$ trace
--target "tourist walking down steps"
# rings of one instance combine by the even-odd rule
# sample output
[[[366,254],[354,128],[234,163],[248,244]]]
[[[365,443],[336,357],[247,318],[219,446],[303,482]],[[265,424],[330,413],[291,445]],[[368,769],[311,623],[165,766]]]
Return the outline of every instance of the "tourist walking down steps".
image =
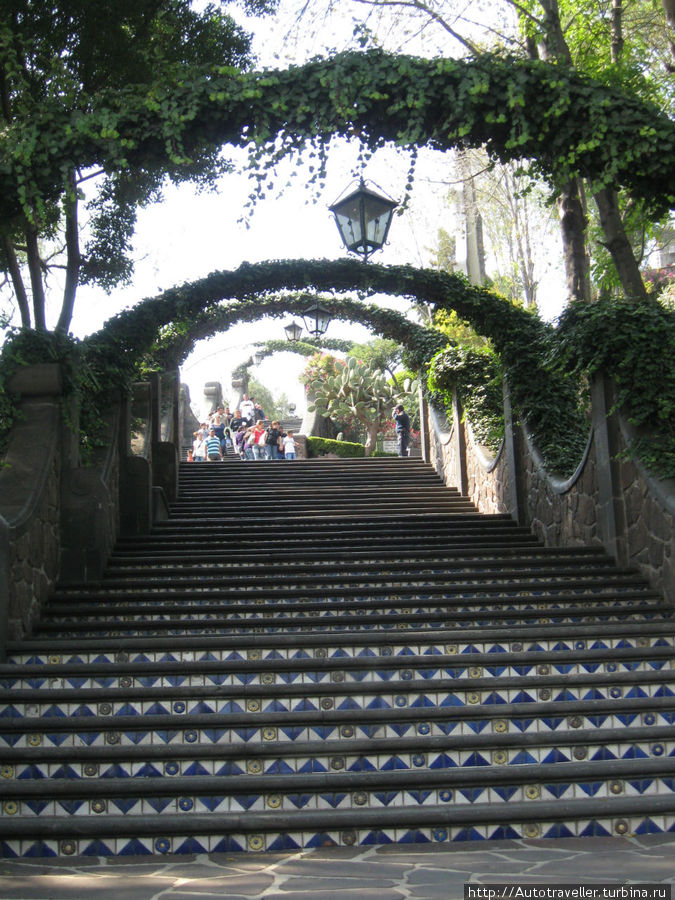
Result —
[[[209,437],[205,440],[207,461],[223,461],[223,453],[220,439],[216,434],[215,430],[212,426],[209,431]]]

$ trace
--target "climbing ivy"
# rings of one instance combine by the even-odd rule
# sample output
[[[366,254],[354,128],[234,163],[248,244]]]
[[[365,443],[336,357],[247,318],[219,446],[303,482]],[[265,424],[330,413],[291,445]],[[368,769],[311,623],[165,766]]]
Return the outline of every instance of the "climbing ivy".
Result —
[[[457,393],[470,421],[478,442],[495,452],[499,449],[504,436],[503,395],[502,369],[498,357],[487,348],[475,349],[458,346],[449,346],[434,357],[431,361],[428,385],[447,409],[452,405],[454,389]]]
[[[79,423],[81,448],[85,461],[94,448],[103,444],[105,440],[102,424],[102,414],[110,403],[109,389],[117,391],[120,384],[118,367],[106,373],[100,369],[101,358],[89,355],[80,341],[62,333],[18,329],[10,332],[5,340],[0,357],[0,458],[6,451],[11,427],[17,415],[17,399],[10,389],[12,377],[21,366],[43,363],[54,363],[60,365],[62,396],[67,398],[76,397],[79,409]]]
[[[149,352],[157,365],[176,365],[182,360],[176,353],[188,353],[193,342],[228,327],[236,321],[248,321],[264,315],[280,316],[290,312],[302,312],[310,298],[305,291],[359,292],[363,295],[379,293],[405,297],[427,303],[434,309],[454,310],[481,334],[490,337],[508,376],[512,400],[552,467],[567,469],[576,464],[585,433],[585,420],[579,407],[577,386],[572,379],[550,369],[549,358],[552,329],[531,312],[515,306],[487,289],[470,284],[462,275],[407,266],[385,266],[348,259],[329,261],[290,260],[244,265],[231,272],[217,272],[200,281],[176,287],[116,316],[94,338],[108,343],[118,354],[121,347],[129,361]],[[406,346],[405,364],[416,371],[424,371],[432,357],[449,343],[447,338],[436,330],[416,325],[397,312],[340,296],[321,296],[334,318],[364,322],[379,334],[396,339]],[[176,334],[166,328],[173,321],[180,323]],[[153,336],[161,332],[164,341],[156,345]],[[286,289],[297,293],[280,295]]]
[[[663,477],[675,478],[675,312],[661,305],[654,297],[649,296],[638,304],[622,299],[605,299],[594,303],[572,302],[561,316],[552,351],[552,361],[568,374],[589,378],[600,372],[611,372],[616,390],[615,406],[624,412],[628,420],[640,432],[630,449],[653,471]]]
[[[675,375],[671,361],[675,358],[675,314],[651,299],[637,305],[618,300],[571,304],[557,329],[485,288],[474,286],[457,274],[404,266],[384,266],[344,259],[335,261],[285,261],[243,265],[234,271],[213,273],[208,278],[170,290],[114,317],[99,331],[80,344],[72,341],[73,369],[91,397],[109,398],[109,392],[122,390],[142,367],[162,369],[180,365],[198,340],[230,327],[237,322],[301,312],[315,292],[332,290],[336,293],[320,297],[335,319],[366,323],[373,331],[404,344],[410,369],[425,371],[433,357],[448,346],[447,336],[411,322],[397,312],[342,295],[348,292],[389,294],[427,303],[434,310],[454,310],[491,341],[507,377],[514,409],[528,427],[551,468],[567,470],[577,462],[587,429],[579,399],[582,382],[601,368],[617,382],[618,401],[636,427],[652,430],[655,438],[641,438],[636,446],[642,459],[661,475],[673,475]],[[45,347],[24,353],[19,335],[3,349],[0,370],[5,385],[12,364],[44,360]],[[438,380],[470,363],[450,350],[436,359]],[[487,368],[486,376],[494,396],[497,381]],[[480,359],[470,360],[475,382]]]
[[[518,159],[535,160],[536,169],[554,185],[564,184],[575,173],[590,179],[593,189],[623,186],[644,200],[653,214],[675,206],[675,124],[656,107],[617,87],[606,85],[557,64],[486,54],[471,60],[423,59],[373,50],[342,54],[277,71],[244,72],[227,66],[200,72],[175,82],[140,85],[99,94],[96,105],[84,115],[47,98],[29,119],[8,124],[0,137],[0,217],[8,222],[23,213],[31,222],[47,200],[56,198],[67,189],[65,173],[75,165],[82,169],[96,165],[111,173],[132,167],[189,166],[200,146],[230,144],[249,148],[254,159],[255,197],[263,197],[273,179],[274,166],[282,156],[306,150],[314,156],[312,181],[320,188],[325,174],[327,148],[335,135],[357,137],[371,150],[388,143],[407,148],[426,147],[437,149],[485,145],[490,155],[503,161]]]

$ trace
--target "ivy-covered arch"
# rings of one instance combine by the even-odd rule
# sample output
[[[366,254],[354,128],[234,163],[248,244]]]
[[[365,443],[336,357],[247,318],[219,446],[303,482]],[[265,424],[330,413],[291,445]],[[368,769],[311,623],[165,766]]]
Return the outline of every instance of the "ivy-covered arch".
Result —
[[[400,146],[437,148],[484,145],[500,160],[532,159],[551,184],[564,184],[573,173],[588,177],[595,187],[627,187],[657,212],[675,206],[675,124],[654,105],[556,64],[486,54],[473,60],[425,59],[373,51],[350,52],[277,71],[242,72],[225,66],[178,84],[154,85],[149,90],[129,89],[99,96],[98,107],[86,115],[46,101],[30,119],[10,123],[0,138],[0,217],[9,221],[22,212],[32,220],[43,199],[68,192],[66,171],[74,167],[101,166],[109,171],[190,163],[192,149],[203,142],[249,147],[273,164],[276,157],[314,142],[321,156],[333,135],[357,136],[373,148],[389,141]],[[261,193],[268,178],[263,168],[258,175]],[[323,162],[316,167],[320,180]]]
[[[304,291],[291,294],[279,294],[245,299],[206,310],[187,321],[173,322],[169,328],[163,330],[159,338],[145,357],[145,365],[160,369],[171,368],[181,364],[193,349],[197,342],[227,330],[238,323],[255,321],[263,317],[279,318],[288,314],[300,315],[317,296]],[[335,320],[361,323],[379,335],[398,341],[404,348],[410,365],[422,369],[434,354],[448,344],[448,338],[437,330],[425,327],[410,321],[397,311],[345,297],[322,295],[317,298]],[[331,344],[328,339],[293,343],[287,342],[267,342],[271,352],[288,350],[308,355]],[[347,341],[332,342],[334,348],[345,351],[350,348]]]
[[[540,443],[542,452],[569,444],[570,430],[578,430],[580,418],[576,387],[550,369],[547,362],[552,329],[533,314],[482,287],[470,285],[464,277],[455,274],[406,266],[385,266],[348,259],[332,261],[290,260],[245,265],[229,272],[215,272],[204,279],[176,287],[119,314],[86,342],[92,355],[105,360],[104,366],[139,363],[146,354],[158,365],[176,364],[190,352],[195,340],[225,329],[231,322],[259,317],[262,308],[269,316],[301,311],[307,304],[307,292],[387,294],[427,303],[433,309],[454,310],[480,333],[491,339],[508,376],[513,403]],[[397,338],[408,347],[409,367],[422,369],[448,340],[441,334],[414,324],[396,312],[366,305],[343,297],[326,298],[336,318],[367,315],[376,333]],[[284,296],[283,291],[299,292]]]

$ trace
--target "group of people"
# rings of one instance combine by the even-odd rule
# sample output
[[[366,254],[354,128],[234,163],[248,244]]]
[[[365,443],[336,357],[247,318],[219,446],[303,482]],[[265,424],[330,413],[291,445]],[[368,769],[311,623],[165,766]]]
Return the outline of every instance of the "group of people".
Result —
[[[191,453],[189,457],[190,461],[216,461],[223,460],[229,449],[233,449],[244,460],[259,460],[296,459],[296,448],[293,431],[284,432],[279,422],[275,420],[267,425],[261,405],[245,394],[239,406],[232,415],[229,409],[221,405],[210,416],[208,422],[203,422],[193,435],[194,439]]]

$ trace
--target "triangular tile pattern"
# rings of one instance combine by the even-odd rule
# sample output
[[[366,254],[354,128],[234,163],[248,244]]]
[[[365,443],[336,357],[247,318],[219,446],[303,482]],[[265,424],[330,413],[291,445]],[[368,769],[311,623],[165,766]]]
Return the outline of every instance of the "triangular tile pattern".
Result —
[[[675,830],[675,629],[671,610],[634,571],[617,569],[599,547],[549,551],[505,516],[483,516],[420,461],[386,460],[181,464],[181,492],[169,519],[143,538],[120,540],[100,583],[59,586],[32,638],[12,646],[9,663],[0,668],[4,704],[0,708],[0,853],[7,857],[283,851],[315,847],[650,833]]]

